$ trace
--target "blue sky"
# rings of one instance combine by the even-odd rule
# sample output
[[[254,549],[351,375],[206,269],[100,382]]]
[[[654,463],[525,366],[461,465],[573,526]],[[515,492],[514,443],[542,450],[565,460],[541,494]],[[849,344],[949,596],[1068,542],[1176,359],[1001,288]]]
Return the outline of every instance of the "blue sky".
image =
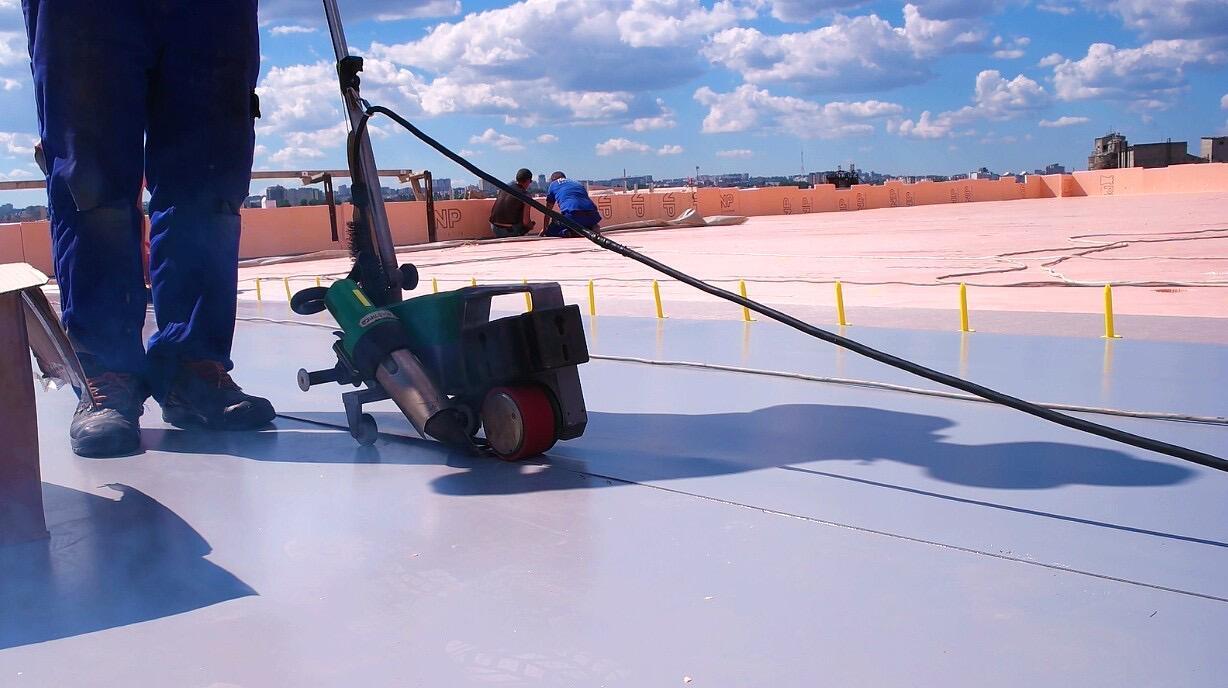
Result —
[[[1029,169],[1055,162],[1082,169],[1093,137],[1115,128],[1135,142],[1185,138],[1196,151],[1199,136],[1228,133],[1228,0],[916,0],[912,3],[795,0],[340,0],[352,49],[368,58],[364,89],[368,99],[397,109],[434,135],[503,177],[522,165],[544,173],[559,168],[578,178],[650,173],[660,177],[719,172],[790,173],[801,171],[801,152],[810,171],[844,165],[902,174],[966,172],[983,165],[999,171]],[[309,0],[262,0],[262,118],[258,125],[257,169],[342,167],[344,135],[328,40],[319,3]],[[28,153],[36,128],[18,0],[0,0],[0,178],[33,177]],[[438,177],[471,177],[387,126],[376,129],[376,155],[382,167],[430,168]],[[7,194],[0,202],[24,202],[23,194]]]

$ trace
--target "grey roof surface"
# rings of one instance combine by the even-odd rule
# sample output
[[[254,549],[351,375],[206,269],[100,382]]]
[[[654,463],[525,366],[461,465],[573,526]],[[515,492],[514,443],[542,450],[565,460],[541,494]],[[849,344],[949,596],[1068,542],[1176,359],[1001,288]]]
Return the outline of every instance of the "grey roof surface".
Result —
[[[66,391],[38,395],[51,547],[0,550],[0,685],[337,686],[341,685],[846,686],[1221,685],[1228,661],[1220,648],[1228,622],[1228,475],[1091,437],[987,404],[746,374],[595,360],[582,368],[591,424],[584,438],[557,445],[548,458],[515,465],[461,455],[432,443],[402,438],[410,426],[387,405],[375,413],[386,436],[367,450],[326,424],[342,421],[338,386],[297,391],[294,370],[331,364],[327,329],[243,321],[237,339],[238,380],[255,393],[269,394],[287,417],[260,433],[190,433],[164,427],[152,402],[146,415],[145,454],[125,459],[85,460],[70,455],[64,426],[75,401]],[[1030,398],[1152,411],[1228,416],[1228,347],[1155,342],[1093,340],[975,335],[956,335],[852,328],[847,334]],[[716,363],[926,386],[770,325],[601,318],[589,338],[594,353]],[[1228,426],[1094,416],[1103,422],[1222,455],[1228,444]],[[284,309],[246,314],[290,319]]]

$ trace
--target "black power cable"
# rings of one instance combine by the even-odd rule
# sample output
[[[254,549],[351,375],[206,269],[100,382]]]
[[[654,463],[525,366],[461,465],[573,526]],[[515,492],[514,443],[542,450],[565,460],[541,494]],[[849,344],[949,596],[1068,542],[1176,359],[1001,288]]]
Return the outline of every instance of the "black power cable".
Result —
[[[817,327],[758,302],[709,284],[649,257],[591,230],[548,208],[522,191],[507,184],[482,170],[431,137],[395,112],[385,107],[368,105],[349,142],[352,149],[365,133],[369,119],[376,114],[383,114],[402,126],[423,142],[473,174],[512,195],[599,246],[641,263],[657,271],[704,292],[747,308],[808,335],[839,346],[884,364],[1063,426],[1219,470],[1228,472],[1228,460],[1188,448],[1135,434],[1061,413],[898,357]]]

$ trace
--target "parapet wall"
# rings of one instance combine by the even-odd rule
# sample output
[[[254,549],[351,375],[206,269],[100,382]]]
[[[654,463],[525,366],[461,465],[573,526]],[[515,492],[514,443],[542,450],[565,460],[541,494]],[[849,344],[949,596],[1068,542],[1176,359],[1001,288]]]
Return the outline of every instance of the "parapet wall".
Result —
[[[1228,191],[1228,164],[1201,164],[1152,169],[1134,168],[1055,175],[1029,175],[1023,184],[1013,179],[859,185],[841,191],[829,184],[810,189],[779,187],[757,189],[707,188],[691,190],[605,194],[594,196],[605,225],[648,219],[674,219],[692,207],[703,215],[790,215],[954,203],[1090,196]],[[276,209],[244,209],[241,259],[297,254],[341,248],[344,244],[331,241],[328,210],[324,205]],[[49,275],[53,273],[48,225],[47,221],[0,225],[0,262],[26,261]],[[488,219],[492,199],[435,202],[437,236],[440,241],[490,238]],[[422,244],[427,240],[425,202],[397,202],[386,205],[396,245]],[[350,206],[340,206],[337,218],[343,242]]]

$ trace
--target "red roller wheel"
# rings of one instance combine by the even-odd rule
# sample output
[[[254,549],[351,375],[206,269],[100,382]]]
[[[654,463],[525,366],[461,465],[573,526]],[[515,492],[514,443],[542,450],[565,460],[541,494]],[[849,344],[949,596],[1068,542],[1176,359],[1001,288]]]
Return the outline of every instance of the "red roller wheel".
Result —
[[[551,448],[557,440],[554,410],[547,391],[536,384],[493,388],[486,396],[481,409],[481,415],[487,441],[496,455],[505,460],[514,461],[541,454]]]

